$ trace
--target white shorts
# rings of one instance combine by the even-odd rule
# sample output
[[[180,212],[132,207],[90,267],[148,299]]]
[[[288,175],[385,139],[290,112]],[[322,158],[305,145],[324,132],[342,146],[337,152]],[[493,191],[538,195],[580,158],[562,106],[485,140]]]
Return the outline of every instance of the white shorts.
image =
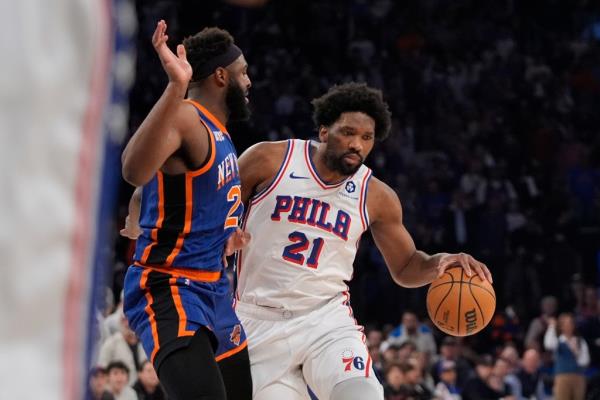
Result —
[[[309,399],[307,384],[319,400],[328,400],[333,387],[344,380],[361,377],[365,377],[365,384],[376,385],[383,400],[383,390],[373,372],[371,358],[365,344],[365,337],[361,326],[357,325],[346,297],[341,295],[318,309],[303,313],[295,313],[289,310],[264,307],[238,302],[236,306],[236,312],[243,325],[247,335],[253,383],[253,400],[284,400]]]

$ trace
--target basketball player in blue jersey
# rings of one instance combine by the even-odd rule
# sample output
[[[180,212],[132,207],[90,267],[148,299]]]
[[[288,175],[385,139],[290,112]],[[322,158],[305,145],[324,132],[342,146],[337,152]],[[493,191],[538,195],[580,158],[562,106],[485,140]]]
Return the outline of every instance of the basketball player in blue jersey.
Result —
[[[248,239],[237,227],[243,210],[236,151],[225,126],[229,120],[248,118],[247,96],[250,85],[245,58],[229,33],[217,28],[208,28],[189,38],[177,47],[177,56],[167,48],[166,22],[160,20],[151,39],[169,79],[165,91],[129,142],[122,155],[124,179],[138,188],[135,194],[142,198],[139,219],[140,232],[128,226],[122,234],[138,237],[133,265],[127,271],[124,288],[124,310],[130,324],[142,342],[170,399],[175,400],[208,399],[250,399],[252,389],[245,333],[232,308],[233,299],[223,262],[225,248],[243,245]]]
[[[238,281],[236,311],[248,335],[255,400],[308,399],[307,383],[320,400],[346,400],[383,399],[383,391],[374,374],[362,330],[353,318],[346,281],[351,279],[354,259],[361,234],[369,228],[395,282],[403,287],[419,287],[429,283],[451,266],[461,266],[467,275],[477,274],[491,282],[491,274],[486,266],[469,255],[443,253],[430,255],[416,249],[413,240],[403,224],[401,203],[393,189],[371,175],[371,170],[362,164],[377,139],[384,139],[390,130],[390,114],[380,92],[363,84],[350,83],[334,87],[325,95],[313,101],[315,122],[318,129],[319,142],[296,140],[259,143],[247,150],[239,159],[242,185],[242,198],[247,207],[243,228],[252,235],[252,242],[238,253]]]

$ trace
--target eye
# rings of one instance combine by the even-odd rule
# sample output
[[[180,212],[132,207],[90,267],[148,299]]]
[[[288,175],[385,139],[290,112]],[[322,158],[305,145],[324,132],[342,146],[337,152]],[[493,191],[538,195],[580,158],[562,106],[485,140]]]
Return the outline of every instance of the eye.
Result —
[[[363,135],[363,140],[368,141],[373,140],[373,135]]]

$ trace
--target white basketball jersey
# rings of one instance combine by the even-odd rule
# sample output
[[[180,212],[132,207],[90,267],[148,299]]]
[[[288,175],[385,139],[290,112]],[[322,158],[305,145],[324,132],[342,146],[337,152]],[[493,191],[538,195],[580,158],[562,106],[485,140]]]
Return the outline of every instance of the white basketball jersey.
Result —
[[[354,260],[361,235],[368,227],[366,196],[371,170],[363,164],[355,174],[336,184],[326,184],[318,175],[309,155],[311,141],[289,140],[286,155],[278,173],[269,186],[250,199],[243,226],[252,236],[250,245],[238,254],[238,280],[237,299],[241,302],[296,311],[313,309],[349,289],[345,283],[352,278]]]

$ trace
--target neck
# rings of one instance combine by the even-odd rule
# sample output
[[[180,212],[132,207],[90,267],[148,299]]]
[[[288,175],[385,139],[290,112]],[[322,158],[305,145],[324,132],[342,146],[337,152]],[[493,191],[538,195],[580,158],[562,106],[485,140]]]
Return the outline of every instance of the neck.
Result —
[[[330,184],[340,182],[348,177],[350,175],[344,175],[336,171],[332,170],[327,166],[326,161],[325,153],[326,145],[325,143],[319,143],[315,146],[311,143],[309,150],[309,155],[318,174],[321,179],[326,183]]]
[[[227,125],[228,117],[227,109],[225,101],[225,95],[224,91],[219,91],[211,88],[205,84],[192,84],[188,90],[188,98],[198,102],[203,106],[212,114],[225,126]]]

